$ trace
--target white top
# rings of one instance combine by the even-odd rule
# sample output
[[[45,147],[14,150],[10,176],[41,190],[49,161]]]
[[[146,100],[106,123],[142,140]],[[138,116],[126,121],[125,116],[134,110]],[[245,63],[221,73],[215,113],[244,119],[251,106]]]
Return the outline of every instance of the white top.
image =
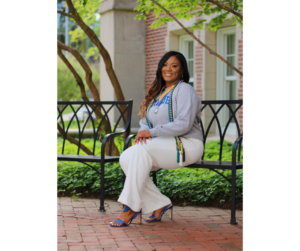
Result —
[[[167,137],[180,136],[186,138],[192,138],[199,139],[203,141],[203,134],[201,129],[199,125],[200,121],[201,109],[201,101],[198,95],[194,89],[191,85],[184,82],[182,82],[174,89],[172,101],[174,122],[169,122],[168,107],[169,100],[171,91],[168,93],[166,98],[164,102],[160,105],[157,113],[155,115],[154,111],[157,107],[158,98],[155,102],[149,111],[149,118],[150,122],[153,127],[152,129],[149,129],[147,122],[147,120],[145,119],[140,120],[140,127],[139,131],[147,129],[151,131],[150,132],[152,137],[158,136],[163,137]],[[166,88],[163,93],[170,88]]]

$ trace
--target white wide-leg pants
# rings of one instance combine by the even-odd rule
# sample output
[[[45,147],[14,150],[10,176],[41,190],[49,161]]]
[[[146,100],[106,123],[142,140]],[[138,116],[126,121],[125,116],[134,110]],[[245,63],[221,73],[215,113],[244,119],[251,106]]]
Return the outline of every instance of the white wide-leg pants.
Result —
[[[174,137],[157,137],[150,140],[147,139],[146,143],[133,145],[123,152],[120,157],[120,164],[123,170],[126,175],[126,179],[123,190],[118,200],[119,203],[125,204],[130,207],[133,211],[137,212],[142,209],[143,213],[149,213],[165,206],[171,204],[171,200],[160,192],[151,179],[149,175],[150,171],[161,169],[173,169],[180,168],[177,158],[176,143]],[[185,162],[183,162],[183,166],[185,166],[196,162],[203,156],[203,143],[201,140],[189,138],[181,138],[185,151]]]

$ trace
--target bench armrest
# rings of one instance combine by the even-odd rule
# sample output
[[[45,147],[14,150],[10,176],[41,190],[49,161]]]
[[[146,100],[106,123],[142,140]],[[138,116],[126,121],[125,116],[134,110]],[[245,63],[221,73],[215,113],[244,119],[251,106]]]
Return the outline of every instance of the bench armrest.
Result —
[[[243,136],[240,136],[239,139],[238,137],[234,143],[232,150],[232,162],[234,165],[235,167],[236,159],[236,153],[237,149],[239,146],[240,144],[240,147],[243,139]],[[238,161],[240,161],[240,150],[239,152]]]
[[[101,151],[101,156],[102,160],[104,158],[105,148],[106,143],[108,139],[109,138],[116,135],[121,134],[122,134],[127,130],[123,130],[123,131],[111,133],[107,134],[104,138],[102,142]]]
[[[124,146],[124,152],[128,147],[128,146],[132,138],[136,137],[136,134],[133,134],[129,135],[125,141]]]

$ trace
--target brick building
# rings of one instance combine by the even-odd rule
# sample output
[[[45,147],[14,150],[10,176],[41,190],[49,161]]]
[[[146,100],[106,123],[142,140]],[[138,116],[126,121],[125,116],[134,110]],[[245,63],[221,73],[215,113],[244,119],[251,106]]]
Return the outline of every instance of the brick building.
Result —
[[[112,58],[115,70],[123,90],[126,99],[134,99],[133,120],[133,127],[138,127],[138,122],[140,118],[136,115],[146,92],[155,78],[155,74],[159,60],[169,50],[179,51],[184,54],[187,60],[190,74],[190,84],[193,85],[201,100],[222,100],[243,99],[243,79],[234,71],[214,56],[212,55],[183,30],[175,21],[161,26],[157,29],[150,29],[149,26],[155,19],[151,12],[145,21],[133,20],[136,14],[133,10],[137,5],[136,0],[107,0],[102,2],[99,12],[101,15],[101,40],[108,50]],[[232,26],[232,20],[225,20],[222,26],[215,32],[206,29],[205,24],[203,29],[194,31],[194,35],[215,51],[242,71],[243,65],[243,45],[242,30],[236,26]],[[115,100],[112,88],[106,74],[104,64],[102,60],[100,89],[102,100]],[[189,28],[197,19],[191,19],[188,21],[184,20],[180,20],[185,27]],[[235,125],[231,125],[227,133],[229,135],[236,135]],[[243,124],[242,108],[240,109],[238,116],[239,122],[242,130]],[[227,118],[229,111],[224,111],[220,116],[221,123]],[[203,121],[208,120],[213,114],[207,111],[207,114],[203,114]],[[205,17],[208,23],[211,17]]]

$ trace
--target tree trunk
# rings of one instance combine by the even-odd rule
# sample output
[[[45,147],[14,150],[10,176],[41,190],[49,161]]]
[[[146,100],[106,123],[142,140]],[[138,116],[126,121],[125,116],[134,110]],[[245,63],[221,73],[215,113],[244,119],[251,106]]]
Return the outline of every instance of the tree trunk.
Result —
[[[98,38],[94,31],[88,26],[86,25],[76,10],[71,0],[66,0],[66,2],[69,8],[69,14],[59,11],[57,12],[59,13],[74,19],[75,22],[80,26],[87,36],[88,36],[98,49],[102,57],[105,64],[106,70],[112,84],[118,101],[124,101],[125,99],[121,88],[120,85],[113,68],[111,59],[109,53]],[[112,153],[112,154],[119,155],[119,153],[113,142]],[[127,107],[123,105],[122,105],[120,107],[122,112]],[[128,116],[128,112],[125,112],[124,116],[126,120]],[[90,84],[88,83],[88,79],[87,78],[87,83]],[[96,100],[98,99],[93,98]],[[100,101],[100,96],[99,99]]]
[[[86,72],[86,78],[87,82],[89,81],[88,85],[91,90],[93,94],[94,99],[96,99],[96,101],[100,101],[100,98],[99,93],[97,89],[92,80],[92,73],[89,66],[83,58],[79,53],[79,52],[71,47],[64,44],[58,41],[58,51],[57,49],[58,54],[63,61],[74,76],[78,85],[79,85],[81,93],[81,95],[84,101],[89,101],[89,100],[86,95],[85,89],[81,78],[75,70],[67,59],[63,54],[60,49],[68,50],[71,54],[72,53],[84,69]],[[102,119],[103,121],[104,128],[106,133],[109,133],[109,125],[107,120],[102,114],[100,108],[96,108],[95,113],[97,120],[96,124],[99,124],[97,119]],[[119,156],[119,152],[114,142],[112,142],[112,148],[111,155],[118,156]],[[109,139],[106,144],[105,150],[105,154],[109,156],[109,147],[111,139]],[[67,138],[70,142],[75,144],[76,139],[75,139],[70,136]],[[89,106],[93,109],[94,109],[93,105]],[[61,135],[63,136],[62,132],[60,131]],[[85,146],[84,147],[87,149]]]
[[[66,0],[66,2],[68,6],[72,17],[75,21],[82,29],[85,33],[88,36],[98,49],[104,61],[107,73],[113,86],[116,96],[117,100],[120,101],[124,101],[125,99],[121,88],[120,85],[113,68],[111,59],[109,53],[100,41],[95,33],[90,27],[85,24],[76,10],[71,0]],[[122,112],[125,108],[125,106],[121,106],[121,107]],[[126,111],[125,118],[127,118],[127,113]]]

